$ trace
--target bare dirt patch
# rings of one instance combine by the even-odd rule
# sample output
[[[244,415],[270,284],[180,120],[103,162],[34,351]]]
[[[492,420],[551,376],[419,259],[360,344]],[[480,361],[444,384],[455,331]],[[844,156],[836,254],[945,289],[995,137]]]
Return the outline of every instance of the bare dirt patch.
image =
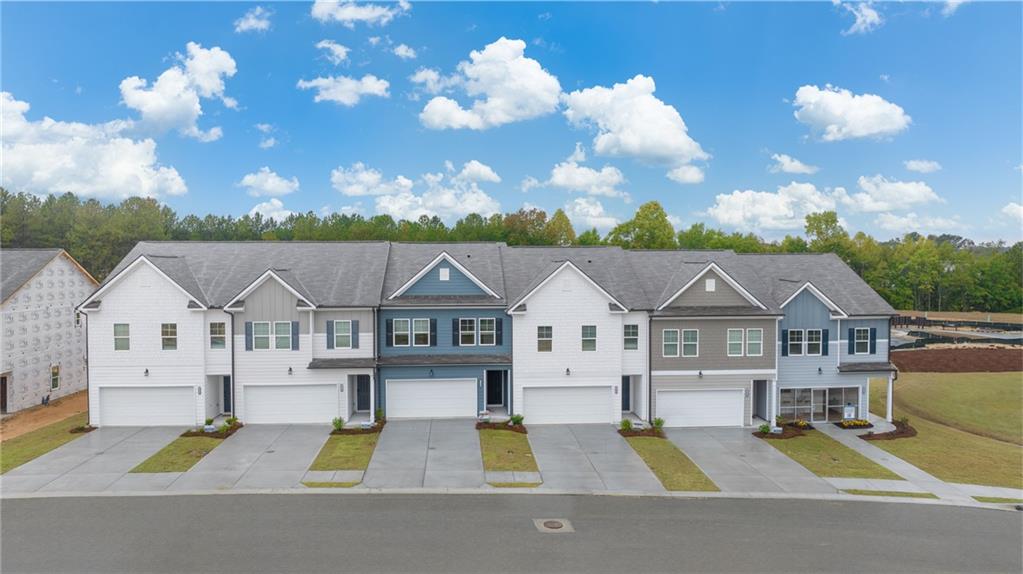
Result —
[[[88,402],[87,393],[85,390],[54,400],[48,405],[40,405],[23,410],[4,419],[0,424],[0,440],[8,440],[70,417],[88,410]]]
[[[1023,348],[985,348],[971,347],[967,348],[925,349],[891,351],[891,360],[902,372],[1000,372],[1023,371]]]

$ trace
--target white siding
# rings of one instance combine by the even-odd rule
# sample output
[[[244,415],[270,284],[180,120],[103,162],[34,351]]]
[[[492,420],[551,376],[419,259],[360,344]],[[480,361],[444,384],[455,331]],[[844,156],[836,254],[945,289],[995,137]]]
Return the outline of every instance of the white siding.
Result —
[[[205,323],[203,339],[203,343],[205,358],[205,373],[211,375],[231,375],[231,353],[232,331],[231,317],[220,309],[205,311]],[[209,323],[220,322],[225,323],[226,340],[224,349],[210,349],[210,340]]]
[[[649,347],[650,339],[648,313],[633,311],[623,316],[621,324],[637,324],[639,328],[639,345],[637,350],[624,350],[624,333],[623,331],[622,375],[635,375],[632,382],[633,387],[632,412],[636,413],[640,418],[646,419],[648,402],[647,397],[649,390],[648,380],[649,366]]]

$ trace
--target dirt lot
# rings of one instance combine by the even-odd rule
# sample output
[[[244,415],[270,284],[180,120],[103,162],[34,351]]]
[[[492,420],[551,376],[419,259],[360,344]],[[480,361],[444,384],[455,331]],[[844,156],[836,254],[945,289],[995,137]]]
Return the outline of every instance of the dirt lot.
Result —
[[[81,391],[53,401],[48,407],[40,405],[19,412],[3,420],[0,424],[0,440],[7,440],[78,414],[87,411],[87,391]]]
[[[927,317],[932,320],[971,321],[989,321],[999,323],[1023,323],[1023,314],[1011,313],[962,312],[937,312],[933,311],[926,313]],[[897,313],[907,316],[922,317],[926,314],[924,311],[916,311],[902,310]]]
[[[1023,348],[1002,348],[992,347],[986,348],[971,347],[967,348],[953,348],[891,351],[891,360],[901,371],[908,372],[998,372],[1023,371]]]

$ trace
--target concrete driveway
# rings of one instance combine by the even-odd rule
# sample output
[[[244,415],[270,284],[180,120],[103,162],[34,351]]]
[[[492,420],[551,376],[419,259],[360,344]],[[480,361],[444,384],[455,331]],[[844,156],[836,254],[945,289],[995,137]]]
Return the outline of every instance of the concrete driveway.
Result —
[[[406,420],[388,421],[382,432],[367,470],[363,478],[363,485],[369,487],[392,488],[446,487],[461,488],[481,488],[485,481],[478,433],[473,419],[438,419],[434,420]]]
[[[692,429],[665,429],[667,436],[674,443],[724,492],[769,492],[836,493],[837,489],[762,440],[753,436],[750,429],[730,428],[696,428]]]
[[[530,425],[528,437],[543,480],[542,488],[580,490],[663,491],[663,487],[646,465],[612,425],[602,424],[581,425]]]

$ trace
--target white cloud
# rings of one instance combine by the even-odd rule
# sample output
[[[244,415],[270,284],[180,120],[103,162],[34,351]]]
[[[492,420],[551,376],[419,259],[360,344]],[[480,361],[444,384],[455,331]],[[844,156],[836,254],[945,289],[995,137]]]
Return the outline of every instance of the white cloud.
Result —
[[[1007,204],[1000,210],[1002,214],[1012,219],[1018,224],[1023,225],[1023,205],[1016,202],[1011,202]]]
[[[921,160],[910,160],[904,161],[905,168],[910,171],[921,173],[930,173],[938,171],[942,169],[942,167],[939,162],[931,160]]]
[[[584,227],[587,229],[596,228],[599,230],[607,230],[613,227],[619,223],[618,219],[606,213],[604,208],[600,201],[594,198],[584,197],[578,197],[564,205],[564,209],[565,213],[574,224]]]
[[[254,125],[257,130],[263,133],[270,133],[274,131],[274,127],[272,124],[264,123],[258,123]]]
[[[594,125],[598,130],[592,144],[597,154],[612,156],[626,156],[678,167],[711,157],[687,132],[687,126],[677,110],[654,96],[656,87],[653,78],[638,75],[623,84],[616,84],[610,88],[598,86],[569,93],[562,97],[567,107],[564,114],[573,125]],[[688,184],[698,177],[692,168],[668,173],[670,179]]]
[[[347,60],[350,49],[347,47],[331,40],[325,39],[318,42],[315,47],[325,52],[324,56],[335,65],[339,65]]]
[[[236,33],[241,33],[253,31],[258,32],[267,32],[271,27],[270,16],[273,15],[271,11],[260,6],[256,6],[248,11],[240,18],[234,22]]]
[[[846,10],[854,16],[855,20],[853,24],[847,30],[843,31],[843,35],[864,34],[871,32],[879,27],[884,23],[884,19],[878,11],[874,9],[871,2],[861,2],[851,3],[847,2],[841,4]]]
[[[806,164],[797,159],[785,154],[774,154],[771,156],[775,163],[769,167],[769,171],[773,173],[808,174],[815,174],[819,169],[818,167]]]
[[[24,116],[30,109],[29,103],[17,100],[9,92],[0,92],[0,123],[3,127],[2,150],[3,168],[0,172],[0,185],[11,191],[41,194],[72,192],[79,196],[106,199],[123,199],[131,196],[156,197],[183,195],[187,192],[186,184],[175,168],[161,165],[156,157],[156,143],[151,139],[132,139],[121,134],[131,127],[131,122],[121,120],[98,124],[59,121],[46,117],[37,121],[30,121]]]
[[[363,23],[369,25],[386,25],[396,17],[411,11],[411,4],[406,0],[400,0],[396,3],[386,5],[367,3],[357,3],[353,1],[329,0],[315,0],[311,10],[311,16],[321,22],[338,22],[349,28],[354,28],[356,23]]]
[[[536,178],[532,176],[526,176],[520,183],[519,187],[520,191],[524,193],[528,193],[532,189],[542,187],[543,183]]]
[[[691,165],[682,165],[669,171],[666,175],[671,180],[681,184],[695,184],[703,182],[705,177],[704,171],[700,167]]]
[[[912,212],[902,216],[886,213],[879,214],[875,220],[875,224],[888,231],[896,232],[900,235],[913,231],[925,233],[940,233],[958,230],[967,227],[955,218],[950,218],[926,216],[920,216]]]
[[[421,124],[432,129],[469,129],[482,130],[514,122],[526,120],[552,113],[558,108],[561,88],[557,78],[542,68],[538,61],[524,56],[525,42],[502,37],[479,51],[471,51],[469,60],[458,64],[458,80],[448,80],[464,89],[466,95],[474,99],[471,108],[462,108],[458,102],[445,96],[433,97],[420,113]],[[432,85],[425,77],[423,83],[428,88]],[[440,87],[436,80],[432,86]]]
[[[549,178],[543,185],[586,194],[613,197],[629,197],[617,188],[626,181],[620,170],[612,166],[604,166],[599,170],[580,165],[581,162],[586,160],[586,156],[581,144],[577,143],[574,151],[566,160],[555,165],[552,169]]]
[[[295,213],[285,208],[282,201],[276,198],[272,198],[267,201],[256,205],[248,212],[250,216],[255,217],[257,214],[262,216],[264,220],[273,219],[279,222],[284,220]]]
[[[269,149],[273,147],[278,143],[275,137],[265,137],[260,140],[259,145],[260,149]]]
[[[797,90],[793,105],[798,108],[794,113],[795,118],[820,133],[823,141],[837,141],[854,138],[892,136],[908,128],[912,120],[901,107],[873,94],[854,94],[848,90],[839,88],[828,84],[822,89],[814,85],[804,85]]]
[[[225,88],[224,78],[233,76],[237,70],[235,62],[229,53],[218,47],[207,49],[196,43],[190,41],[186,47],[188,55],[176,54],[177,63],[165,71],[150,85],[145,79],[135,76],[125,78],[119,85],[123,103],[128,107],[138,111],[142,117],[138,126],[144,130],[160,132],[176,128],[181,134],[206,142],[217,140],[222,136],[222,128],[216,127],[203,131],[197,125],[198,118],[202,115],[201,99],[218,98],[227,108],[237,108],[237,102],[224,94]]]
[[[491,167],[476,160],[471,160],[463,165],[463,170],[454,178],[460,181],[469,182],[480,182],[501,183],[501,178]]]
[[[417,53],[414,49],[409,46],[405,44],[399,44],[393,48],[392,52],[397,56],[402,59],[414,59],[417,57]]]
[[[946,0],[942,8],[941,13],[946,18],[951,16],[957,11],[959,7],[968,0]]]
[[[255,172],[247,174],[236,184],[246,189],[248,194],[254,197],[276,197],[293,193],[299,189],[299,181],[297,176],[287,180],[265,166]]]
[[[471,213],[476,213],[487,218],[500,210],[499,202],[479,188],[475,182],[468,182],[454,178],[447,181],[443,173],[425,174],[422,179],[427,188],[423,194],[417,195],[409,191],[398,194],[377,197],[375,201],[376,212],[398,219],[414,220],[425,214],[427,217],[438,216],[447,221],[463,217]]]
[[[872,176],[860,176],[857,181],[861,192],[841,197],[841,202],[857,211],[866,212],[881,212],[907,209],[918,204],[944,201],[926,183],[917,181],[906,181],[890,180],[879,174]]]
[[[343,76],[319,77],[312,80],[299,80],[296,86],[300,89],[317,89],[314,102],[331,101],[349,107],[357,105],[363,96],[370,96],[389,97],[389,83],[370,74],[366,74],[360,79]]]
[[[445,91],[448,91],[462,83],[461,77],[453,76],[448,77],[442,76],[438,70],[429,68],[421,68],[408,78],[411,82],[419,86],[428,94],[435,95]]]
[[[263,123],[258,123],[253,126],[265,136],[260,139],[259,146],[262,149],[269,149],[273,147],[277,144],[276,138],[269,135],[275,131],[273,124]]]
[[[400,175],[389,181],[384,179],[383,174],[378,170],[368,167],[362,162],[356,162],[348,168],[339,167],[331,171],[331,183],[334,189],[348,196],[388,195],[411,191],[413,184],[412,180]]]
[[[794,182],[784,186],[779,186],[777,192],[766,192],[750,190],[736,190],[728,194],[718,194],[713,205],[705,213],[721,224],[744,230],[778,230],[799,229],[804,226],[806,214],[832,210],[836,207],[836,197],[842,197],[845,192],[842,188],[819,190],[813,184]]]

